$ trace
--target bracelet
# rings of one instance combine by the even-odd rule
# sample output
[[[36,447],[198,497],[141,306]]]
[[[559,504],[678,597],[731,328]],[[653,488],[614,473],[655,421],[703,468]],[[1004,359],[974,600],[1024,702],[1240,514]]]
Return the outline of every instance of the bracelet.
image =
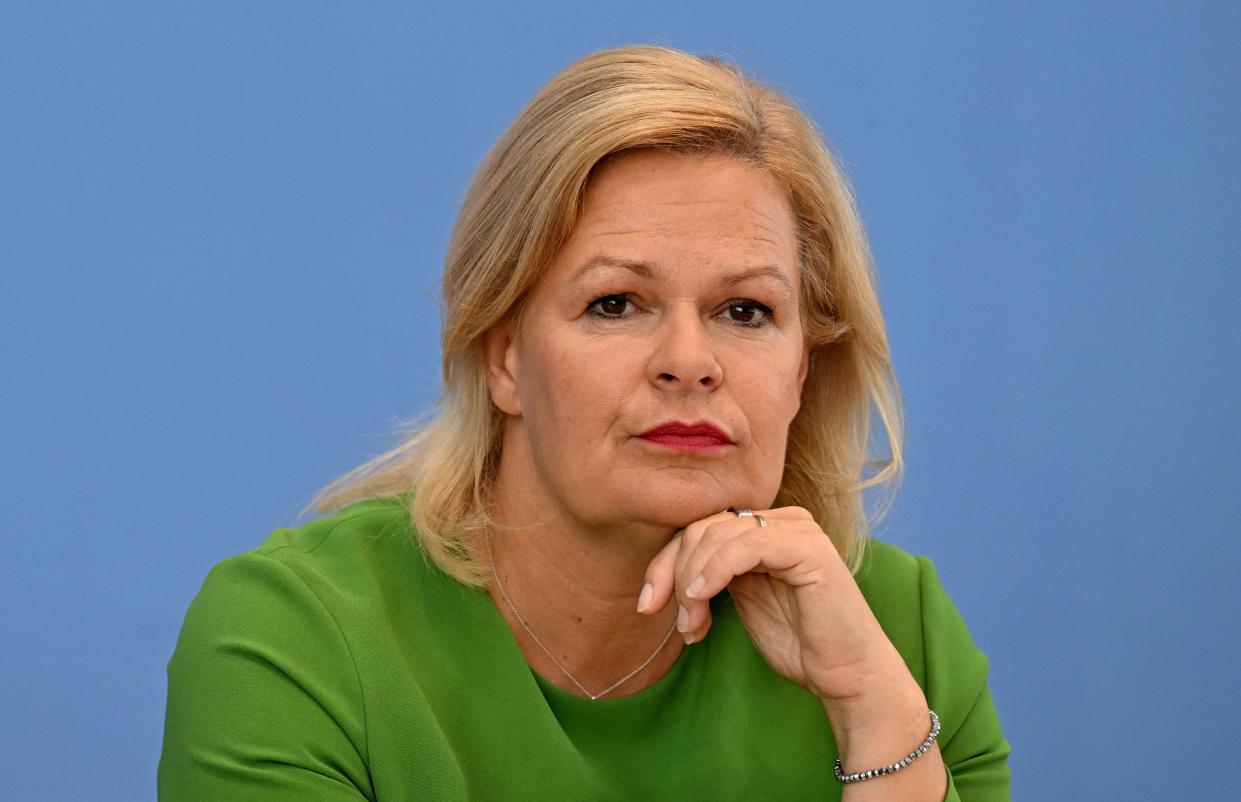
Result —
[[[922,744],[899,762],[871,770],[844,775],[841,758],[837,756],[834,767],[835,775],[841,783],[853,783],[897,772],[914,761],[928,750],[936,740],[940,730],[940,721],[935,711],[930,710],[931,729],[929,734]]]

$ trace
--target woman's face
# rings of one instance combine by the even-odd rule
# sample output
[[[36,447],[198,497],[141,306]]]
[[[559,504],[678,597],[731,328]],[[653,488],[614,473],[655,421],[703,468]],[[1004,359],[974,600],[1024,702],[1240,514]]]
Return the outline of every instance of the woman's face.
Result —
[[[781,483],[788,427],[798,409],[809,356],[800,322],[798,253],[794,221],[787,199],[770,175],[725,155],[687,156],[649,149],[626,153],[599,167],[589,183],[577,227],[530,294],[521,322],[496,329],[488,337],[488,378],[494,403],[509,415],[500,474],[541,506],[548,505],[579,524],[594,528],[622,522],[678,527],[731,506],[769,507]]]

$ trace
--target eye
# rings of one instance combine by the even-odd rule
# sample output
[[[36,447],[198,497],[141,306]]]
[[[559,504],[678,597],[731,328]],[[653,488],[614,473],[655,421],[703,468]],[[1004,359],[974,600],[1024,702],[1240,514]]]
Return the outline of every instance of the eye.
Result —
[[[605,295],[595,299],[587,307],[588,313],[596,317],[607,319],[619,319],[624,317],[627,308],[631,303],[627,295],[622,294],[618,295]]]
[[[738,325],[751,328],[759,328],[772,323],[772,310],[767,306],[757,301],[749,299],[734,299],[729,301],[724,310],[730,320]]]

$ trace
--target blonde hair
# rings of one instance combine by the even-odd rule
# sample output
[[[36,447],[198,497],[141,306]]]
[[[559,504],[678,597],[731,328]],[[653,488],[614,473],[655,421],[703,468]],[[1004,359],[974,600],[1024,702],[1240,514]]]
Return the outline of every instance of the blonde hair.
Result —
[[[812,122],[784,95],[749,78],[730,62],[644,44],[598,51],[575,62],[546,83],[497,142],[472,179],[453,231],[443,274],[443,394],[429,422],[403,426],[400,444],[331,482],[307,506],[322,514],[366,498],[398,496],[407,504],[416,539],[432,561],[451,577],[470,585],[483,585],[486,571],[470,559],[468,545],[488,526],[486,497],[498,466],[504,415],[491,403],[483,365],[484,333],[519,309],[530,288],[572,231],[591,172],[603,159],[636,148],[659,148],[688,153],[723,153],[764,169],[786,189],[799,234],[803,322],[812,351],[800,409],[790,426],[784,473],[775,506],[801,505],[815,517],[854,574],[860,568],[869,530],[862,491],[878,485],[889,491],[873,519],[886,513],[902,470],[903,413],[875,288],[870,253],[850,188]],[[873,405],[885,430],[891,456],[871,463],[867,460]]]

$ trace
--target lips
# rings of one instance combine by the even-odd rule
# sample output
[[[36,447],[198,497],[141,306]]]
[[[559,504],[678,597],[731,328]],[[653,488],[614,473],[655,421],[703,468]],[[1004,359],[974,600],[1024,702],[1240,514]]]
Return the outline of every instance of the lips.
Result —
[[[688,423],[670,422],[651,429],[637,436],[652,443],[680,450],[698,450],[718,448],[734,445],[733,441],[719,428],[707,422]]]

